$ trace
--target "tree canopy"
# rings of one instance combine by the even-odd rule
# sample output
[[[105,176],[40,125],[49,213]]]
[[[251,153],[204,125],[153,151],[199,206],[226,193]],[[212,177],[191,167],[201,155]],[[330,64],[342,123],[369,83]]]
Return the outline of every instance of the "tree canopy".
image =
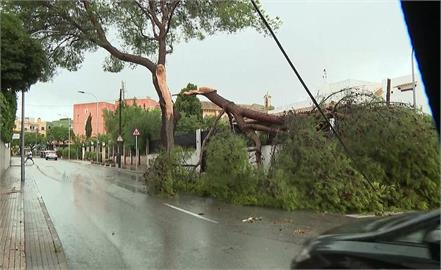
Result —
[[[26,132],[24,133],[25,139],[25,146],[28,147],[33,150],[38,146],[45,145],[46,143],[46,139],[43,134],[41,134],[33,132]]]
[[[2,90],[15,91],[26,91],[30,86],[38,81],[47,79],[49,75],[49,63],[44,50],[41,44],[38,40],[32,38],[24,26],[23,22],[16,15],[2,11],[1,16],[1,83]]]
[[[69,139],[69,128],[64,126],[54,126],[47,130],[47,141],[51,143],[52,141],[63,142]],[[76,137],[75,136],[72,130],[70,130],[71,134],[71,139],[73,139]]]
[[[170,0],[158,1],[139,0],[125,1],[92,1],[88,0],[70,1],[4,1],[3,7],[17,12],[25,20],[30,31],[38,33],[51,59],[51,67],[61,66],[70,70],[76,70],[84,59],[84,51],[95,51],[99,46],[110,53],[103,66],[106,71],[117,72],[123,69],[126,64],[144,66],[150,71],[155,89],[158,95],[162,114],[161,138],[167,150],[172,149],[175,120],[171,95],[166,82],[165,70],[166,56],[173,52],[174,45],[182,41],[187,41],[195,38],[201,40],[218,32],[234,33],[245,28],[253,28],[260,32],[267,30],[254,11],[251,3],[246,0],[227,1],[209,0],[204,1],[184,0]],[[277,28],[280,22],[278,18],[273,19],[265,15],[273,28]]]
[[[191,90],[196,90],[198,86],[191,83],[189,83],[186,87],[182,89],[179,95],[177,96],[175,104],[176,109],[181,115],[185,117],[194,116],[198,119],[202,120],[202,106],[200,101],[197,96],[187,96],[183,95],[183,93]]]

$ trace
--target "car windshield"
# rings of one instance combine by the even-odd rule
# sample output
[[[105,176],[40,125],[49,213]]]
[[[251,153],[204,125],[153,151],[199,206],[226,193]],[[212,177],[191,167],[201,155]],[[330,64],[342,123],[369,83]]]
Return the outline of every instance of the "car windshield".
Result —
[[[439,57],[429,49],[438,44],[438,25],[417,26],[434,20],[429,12],[439,9],[439,1],[423,1],[415,13],[411,1],[233,0],[138,0],[20,1],[0,0],[1,21],[0,164],[0,268],[143,269],[260,269],[287,268],[298,253],[308,258],[307,250],[302,253],[304,241],[325,234],[321,239],[344,239],[339,234],[393,230],[420,214],[440,207],[440,170],[439,111],[428,94],[439,93],[439,86],[430,79]],[[414,13],[423,17],[415,21]]]

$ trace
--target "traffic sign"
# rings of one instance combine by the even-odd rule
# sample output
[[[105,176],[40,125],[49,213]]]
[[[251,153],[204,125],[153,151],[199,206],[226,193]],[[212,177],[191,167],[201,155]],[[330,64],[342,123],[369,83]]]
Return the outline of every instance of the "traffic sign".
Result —
[[[139,130],[137,129],[136,128],[133,132],[133,136],[139,136],[140,134]]]
[[[122,136],[120,134],[117,139],[117,142],[122,142],[123,140]]]

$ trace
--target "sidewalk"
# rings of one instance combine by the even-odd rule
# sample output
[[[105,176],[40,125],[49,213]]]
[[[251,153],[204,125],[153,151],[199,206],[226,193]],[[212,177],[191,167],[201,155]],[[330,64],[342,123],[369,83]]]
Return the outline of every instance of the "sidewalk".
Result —
[[[37,187],[35,181],[32,177],[27,176],[24,187],[21,189],[20,178],[20,167],[10,167],[3,177],[0,181],[0,233],[1,237],[0,246],[0,269],[67,269],[66,259],[59,239]]]

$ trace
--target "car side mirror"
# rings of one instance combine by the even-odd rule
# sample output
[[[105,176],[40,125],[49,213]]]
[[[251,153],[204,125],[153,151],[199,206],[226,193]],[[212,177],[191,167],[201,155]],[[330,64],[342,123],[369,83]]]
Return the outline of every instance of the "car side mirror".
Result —
[[[439,261],[440,261],[440,229],[439,227],[427,233],[424,238],[424,242],[428,245],[429,251],[432,259]]]

